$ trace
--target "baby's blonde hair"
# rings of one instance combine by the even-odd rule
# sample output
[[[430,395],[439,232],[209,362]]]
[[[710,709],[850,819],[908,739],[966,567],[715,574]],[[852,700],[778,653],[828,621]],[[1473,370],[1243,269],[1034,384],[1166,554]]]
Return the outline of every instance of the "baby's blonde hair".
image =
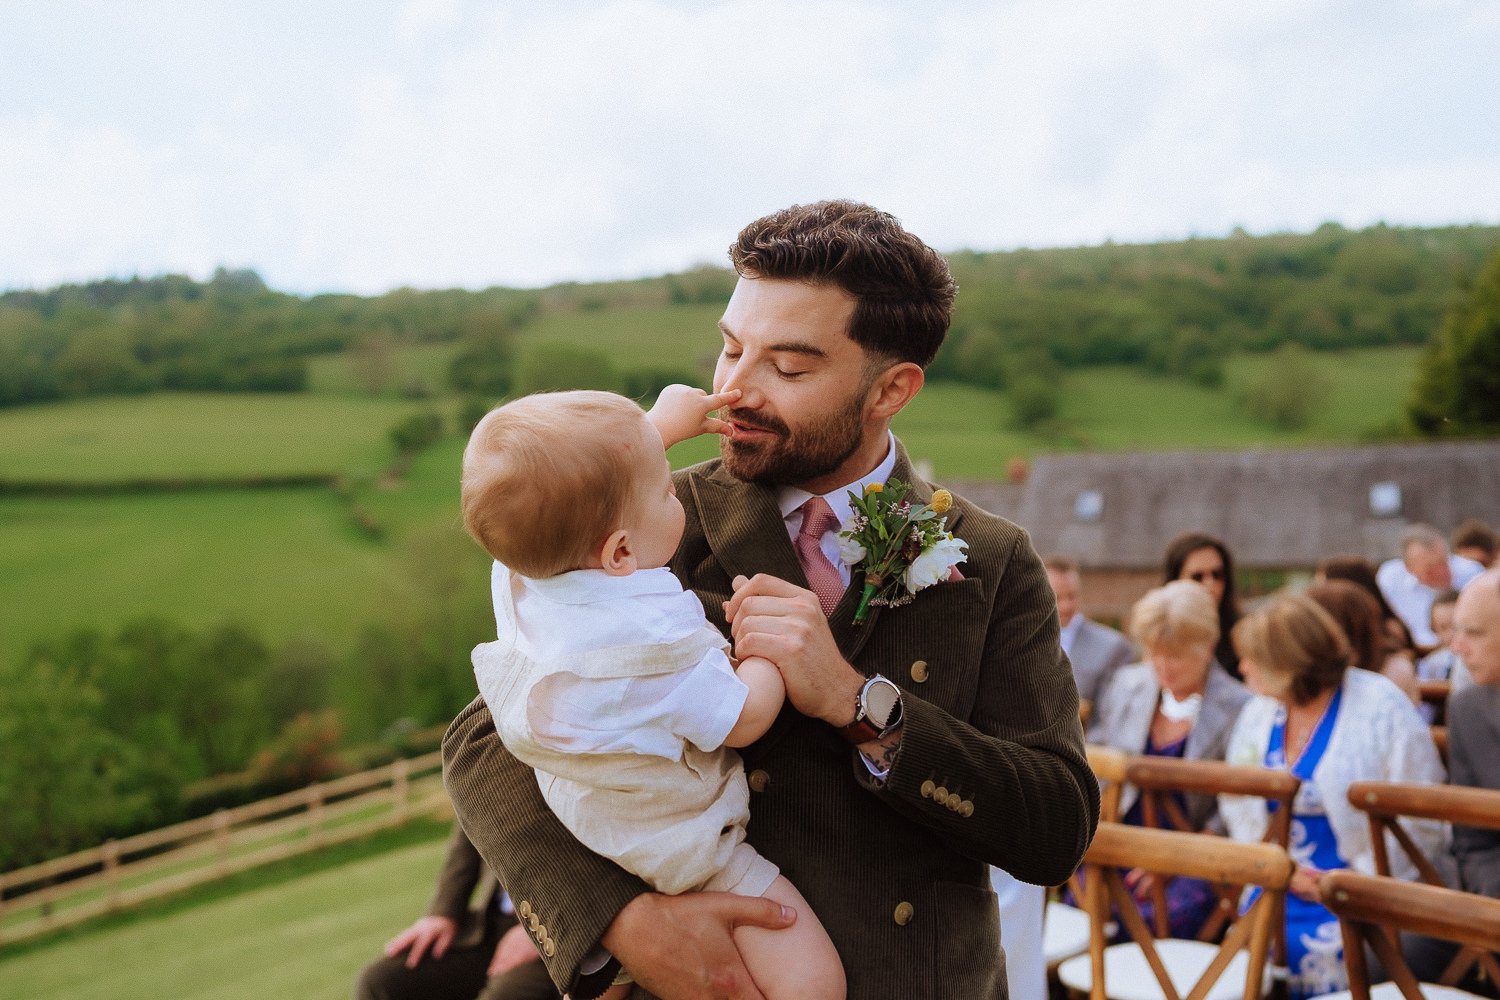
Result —
[[[637,492],[637,466],[634,462],[644,411],[635,402],[610,392],[581,390],[530,395],[490,411],[475,427],[463,456],[461,499],[465,527],[478,543],[496,559],[521,576],[542,579],[585,566],[611,532],[620,527]]]

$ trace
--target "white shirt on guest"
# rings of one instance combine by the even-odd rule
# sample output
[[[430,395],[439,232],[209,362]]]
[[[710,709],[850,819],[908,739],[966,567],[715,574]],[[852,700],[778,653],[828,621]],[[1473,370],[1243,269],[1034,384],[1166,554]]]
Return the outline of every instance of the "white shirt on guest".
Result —
[[[851,490],[862,495],[866,486],[876,483],[885,483],[893,473],[896,457],[896,451],[893,434],[888,431],[888,445],[885,457],[873,471],[863,478],[822,495],[837,519],[839,525],[822,535],[820,548],[831,564],[838,570],[843,584],[847,587],[852,577],[852,569],[840,559],[838,533],[854,511],[847,495]],[[794,543],[800,532],[804,514],[799,508],[815,495],[792,486],[782,486],[777,489],[779,507],[789,536]]]
[[[683,738],[705,751],[718,748],[740,717],[748,692],[723,649],[714,647],[692,668],[666,673],[624,678],[585,678],[562,670],[547,677],[544,703],[534,698],[527,714],[538,739],[558,749],[579,753],[635,752],[679,759]],[[668,568],[657,568],[618,577],[593,569],[577,570],[540,580],[522,577],[515,599],[517,632],[513,640],[516,650],[539,662],[565,664],[571,655],[605,648],[667,644],[709,627],[699,598],[685,590]],[[492,594],[501,595],[511,588],[510,571],[497,561],[492,569]],[[505,617],[497,607],[497,618],[503,630]]]
[[[1431,606],[1438,592],[1420,581],[1406,566],[1402,559],[1396,557],[1379,566],[1376,576],[1377,584],[1394,611],[1409,628],[1416,643],[1422,646],[1437,645],[1438,638],[1431,628],[1430,619]],[[1450,553],[1448,561],[1452,579],[1452,589],[1461,590],[1469,582],[1483,572],[1483,567],[1475,561]]]

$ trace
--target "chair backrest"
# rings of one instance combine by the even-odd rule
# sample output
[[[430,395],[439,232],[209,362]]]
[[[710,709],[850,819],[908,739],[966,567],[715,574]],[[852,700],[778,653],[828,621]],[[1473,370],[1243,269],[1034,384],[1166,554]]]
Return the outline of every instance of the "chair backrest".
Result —
[[[1482,963],[1492,982],[1500,982],[1500,966],[1495,953],[1500,950],[1500,901],[1442,887],[1341,870],[1327,873],[1319,879],[1319,893],[1324,904],[1339,917],[1343,935],[1345,960],[1353,1000],[1370,1000],[1370,977],[1363,946],[1367,941],[1406,1000],[1424,1000],[1418,983],[1403,958],[1393,927],[1451,941],[1463,947],[1438,980],[1442,986],[1456,985],[1475,961]]]
[[[1269,844],[1245,844],[1218,837],[1102,822],[1083,863],[1086,872],[1084,902],[1090,918],[1091,1000],[1105,1000],[1104,954],[1111,902],[1130,936],[1140,948],[1167,1000],[1184,1000],[1177,991],[1154,944],[1156,938],[1123,880],[1121,868],[1140,868],[1161,876],[1188,876],[1220,884],[1260,886],[1263,891],[1250,909],[1233,921],[1216,954],[1185,1000],[1200,1000],[1210,990],[1238,951],[1249,948],[1244,998],[1260,1000],[1267,959],[1287,886],[1295,866],[1284,850]]]
[[[1264,841],[1285,849],[1289,839],[1292,804],[1300,786],[1300,779],[1286,771],[1214,761],[1145,756],[1130,758],[1126,770],[1126,781],[1136,787],[1141,795],[1143,820],[1146,826],[1195,833],[1175,798],[1178,792],[1209,795],[1225,794],[1260,797],[1275,805]],[[1195,934],[1199,940],[1216,941],[1233,916],[1242,887],[1226,886],[1219,892],[1219,903]],[[1153,916],[1158,936],[1167,934],[1169,916],[1165,880],[1158,880],[1153,890]],[[1284,942],[1278,930],[1275,950],[1278,963],[1284,960]]]
[[[1130,758],[1128,754],[1108,746],[1089,744],[1086,748],[1087,760],[1099,783],[1101,793],[1100,822],[1114,822],[1118,820],[1120,796]]]
[[[1435,709],[1435,716],[1434,721],[1440,723],[1444,721],[1446,716],[1446,704],[1451,692],[1451,682],[1447,680],[1424,680],[1417,682],[1422,702],[1433,705]]]
[[[1403,817],[1440,821],[1465,826],[1500,830],[1500,791],[1462,786],[1370,781],[1361,781],[1350,784],[1347,794],[1350,804],[1366,813],[1370,824],[1371,841],[1377,875],[1387,876],[1391,874],[1386,838],[1387,831],[1418,870],[1424,882],[1438,886],[1444,885],[1444,879],[1398,821]]]

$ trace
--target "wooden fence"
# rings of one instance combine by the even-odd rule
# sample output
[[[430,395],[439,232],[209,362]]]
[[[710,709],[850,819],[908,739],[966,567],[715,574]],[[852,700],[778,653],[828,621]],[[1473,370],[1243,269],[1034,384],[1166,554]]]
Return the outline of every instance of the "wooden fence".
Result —
[[[230,809],[221,809],[208,816],[118,840],[46,862],[0,874],[0,945],[29,938],[106,913],[117,911],[237,872],[394,826],[420,814],[445,812],[450,808],[441,781],[441,754],[435,752]]]

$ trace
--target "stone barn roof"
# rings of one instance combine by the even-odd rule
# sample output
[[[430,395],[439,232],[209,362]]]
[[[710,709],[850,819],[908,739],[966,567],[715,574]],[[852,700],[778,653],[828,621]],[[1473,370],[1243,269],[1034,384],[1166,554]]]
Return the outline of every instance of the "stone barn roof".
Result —
[[[1360,554],[1376,563],[1397,554],[1401,532],[1412,523],[1429,523],[1445,533],[1470,516],[1500,526],[1500,441],[1486,441],[1226,452],[1067,454],[1036,457],[1025,485],[967,483],[954,486],[966,498],[1027,528],[1039,553],[1070,555],[1086,568],[1156,568],[1170,538],[1186,530],[1202,530],[1225,538],[1241,567],[1273,569],[1309,568],[1330,554]]]

